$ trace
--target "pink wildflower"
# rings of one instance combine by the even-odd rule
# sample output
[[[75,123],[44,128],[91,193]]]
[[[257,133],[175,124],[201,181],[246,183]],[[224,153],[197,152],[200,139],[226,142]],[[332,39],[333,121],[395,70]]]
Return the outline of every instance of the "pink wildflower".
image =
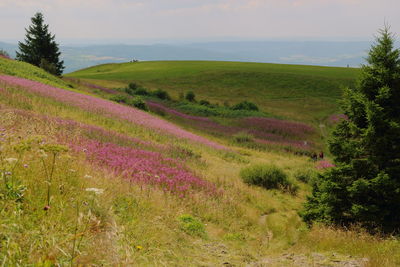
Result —
[[[319,169],[325,169],[334,167],[337,165],[335,165],[330,162],[326,160],[321,160],[323,161],[318,161],[316,164],[316,168]]]

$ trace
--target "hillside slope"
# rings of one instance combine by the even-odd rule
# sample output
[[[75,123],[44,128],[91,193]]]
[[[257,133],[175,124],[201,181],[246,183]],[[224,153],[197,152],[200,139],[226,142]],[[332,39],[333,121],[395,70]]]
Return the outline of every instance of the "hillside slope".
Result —
[[[227,62],[209,61],[156,61],[152,62],[145,62],[101,65],[71,73],[66,76],[71,77],[89,79],[94,83],[105,84],[109,81],[125,84],[135,82],[151,89],[165,89],[177,99],[181,93],[193,90],[199,99],[205,99],[211,102],[235,104],[245,99],[254,102],[266,112],[285,118],[304,121],[320,121],[337,111],[337,101],[340,97],[342,87],[353,85],[358,73],[358,69],[311,66],[271,64],[260,63]]]
[[[162,127],[156,130],[145,122],[137,123],[139,118],[151,118],[161,124],[167,122],[129,107],[76,92],[81,89],[74,86],[74,92],[45,84],[65,83],[55,77],[36,76],[41,70],[26,64],[0,58],[0,261],[3,266],[247,266],[289,265],[306,266],[324,265],[339,266],[397,266],[400,262],[400,244],[396,238],[385,239],[371,236],[361,231],[333,229],[321,226],[308,230],[297,214],[310,188],[299,175],[305,169],[314,174],[323,162],[314,163],[307,158],[290,154],[252,150],[226,143],[227,149],[213,146],[217,140],[208,140],[204,137],[186,140]],[[240,170],[254,164],[272,164],[281,169],[298,188],[297,195],[281,188],[268,190],[244,183],[240,177]],[[15,69],[13,76],[6,75],[10,69]],[[134,114],[138,117],[134,119],[122,115]]]

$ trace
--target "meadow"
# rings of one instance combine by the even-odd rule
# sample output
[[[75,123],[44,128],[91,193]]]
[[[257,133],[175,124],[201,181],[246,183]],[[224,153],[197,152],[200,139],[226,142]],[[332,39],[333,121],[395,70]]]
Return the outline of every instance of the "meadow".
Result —
[[[159,116],[100,98],[93,90],[101,90],[51,76],[28,64],[0,58],[0,265],[5,266],[246,266],[313,266],[317,265],[340,266],[351,264],[358,266],[395,266],[400,264],[400,243],[398,239],[370,235],[360,229],[338,229],[317,225],[309,230],[297,214],[311,188],[306,180],[308,173],[314,175],[331,166],[326,162],[313,162],[307,157],[286,152],[255,149],[188,127],[183,128]],[[310,125],[271,118],[241,118],[237,127],[254,127],[254,131],[270,134],[266,137],[282,142],[284,137],[302,140],[312,132]],[[255,164],[271,164],[279,168],[298,189],[294,194],[278,189],[267,189],[244,183],[240,176],[241,170]],[[170,115],[196,123],[216,123],[208,118],[194,117],[172,110]],[[227,131],[232,125],[222,125],[221,131]],[[331,117],[332,122],[341,118]]]
[[[131,82],[135,82],[149,89],[165,89],[176,99],[181,94],[190,90],[194,92],[199,100],[203,99],[222,105],[227,102],[232,105],[245,99],[255,103],[265,112],[279,117],[318,124],[333,113],[338,111],[337,101],[341,96],[341,88],[353,85],[360,70],[352,68],[343,68],[256,63],[205,61],[153,61],[145,62],[100,65],[65,75],[69,77],[79,78],[108,87],[122,87]]]

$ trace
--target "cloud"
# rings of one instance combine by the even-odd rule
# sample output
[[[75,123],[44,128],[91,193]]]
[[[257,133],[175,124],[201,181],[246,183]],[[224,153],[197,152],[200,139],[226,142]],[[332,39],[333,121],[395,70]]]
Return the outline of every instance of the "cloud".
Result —
[[[242,0],[20,0],[0,0],[0,25],[8,25],[2,28],[2,38],[23,38],[24,30],[30,23],[30,18],[37,11],[44,12],[46,22],[59,38],[100,38],[104,39],[155,38],[183,38],[206,37],[215,38],[225,36],[229,36],[241,38],[275,38],[282,37],[289,38],[303,36],[316,37],[342,36],[351,38],[355,36],[372,36],[378,28],[382,26],[385,19],[393,26],[392,30],[400,34],[400,17],[397,13],[400,8],[400,1],[396,0]]]

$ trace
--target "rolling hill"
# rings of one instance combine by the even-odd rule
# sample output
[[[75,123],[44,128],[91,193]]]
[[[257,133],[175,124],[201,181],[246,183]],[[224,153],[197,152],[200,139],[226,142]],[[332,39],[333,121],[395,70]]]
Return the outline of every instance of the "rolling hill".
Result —
[[[196,94],[198,99],[203,99],[221,104],[228,102],[232,104],[245,100],[256,103],[263,110],[279,117],[302,121],[318,123],[333,113],[338,112],[337,101],[341,95],[341,89],[346,86],[351,86],[357,78],[358,69],[312,66],[271,64],[261,63],[225,62],[201,61],[157,61],[153,62],[145,62],[101,65],[71,73],[65,76],[86,79],[94,83],[107,85],[107,81],[119,82],[121,86],[126,85],[130,82],[134,82],[151,89],[163,89],[168,91],[173,97],[178,98],[179,94],[192,90]]]

